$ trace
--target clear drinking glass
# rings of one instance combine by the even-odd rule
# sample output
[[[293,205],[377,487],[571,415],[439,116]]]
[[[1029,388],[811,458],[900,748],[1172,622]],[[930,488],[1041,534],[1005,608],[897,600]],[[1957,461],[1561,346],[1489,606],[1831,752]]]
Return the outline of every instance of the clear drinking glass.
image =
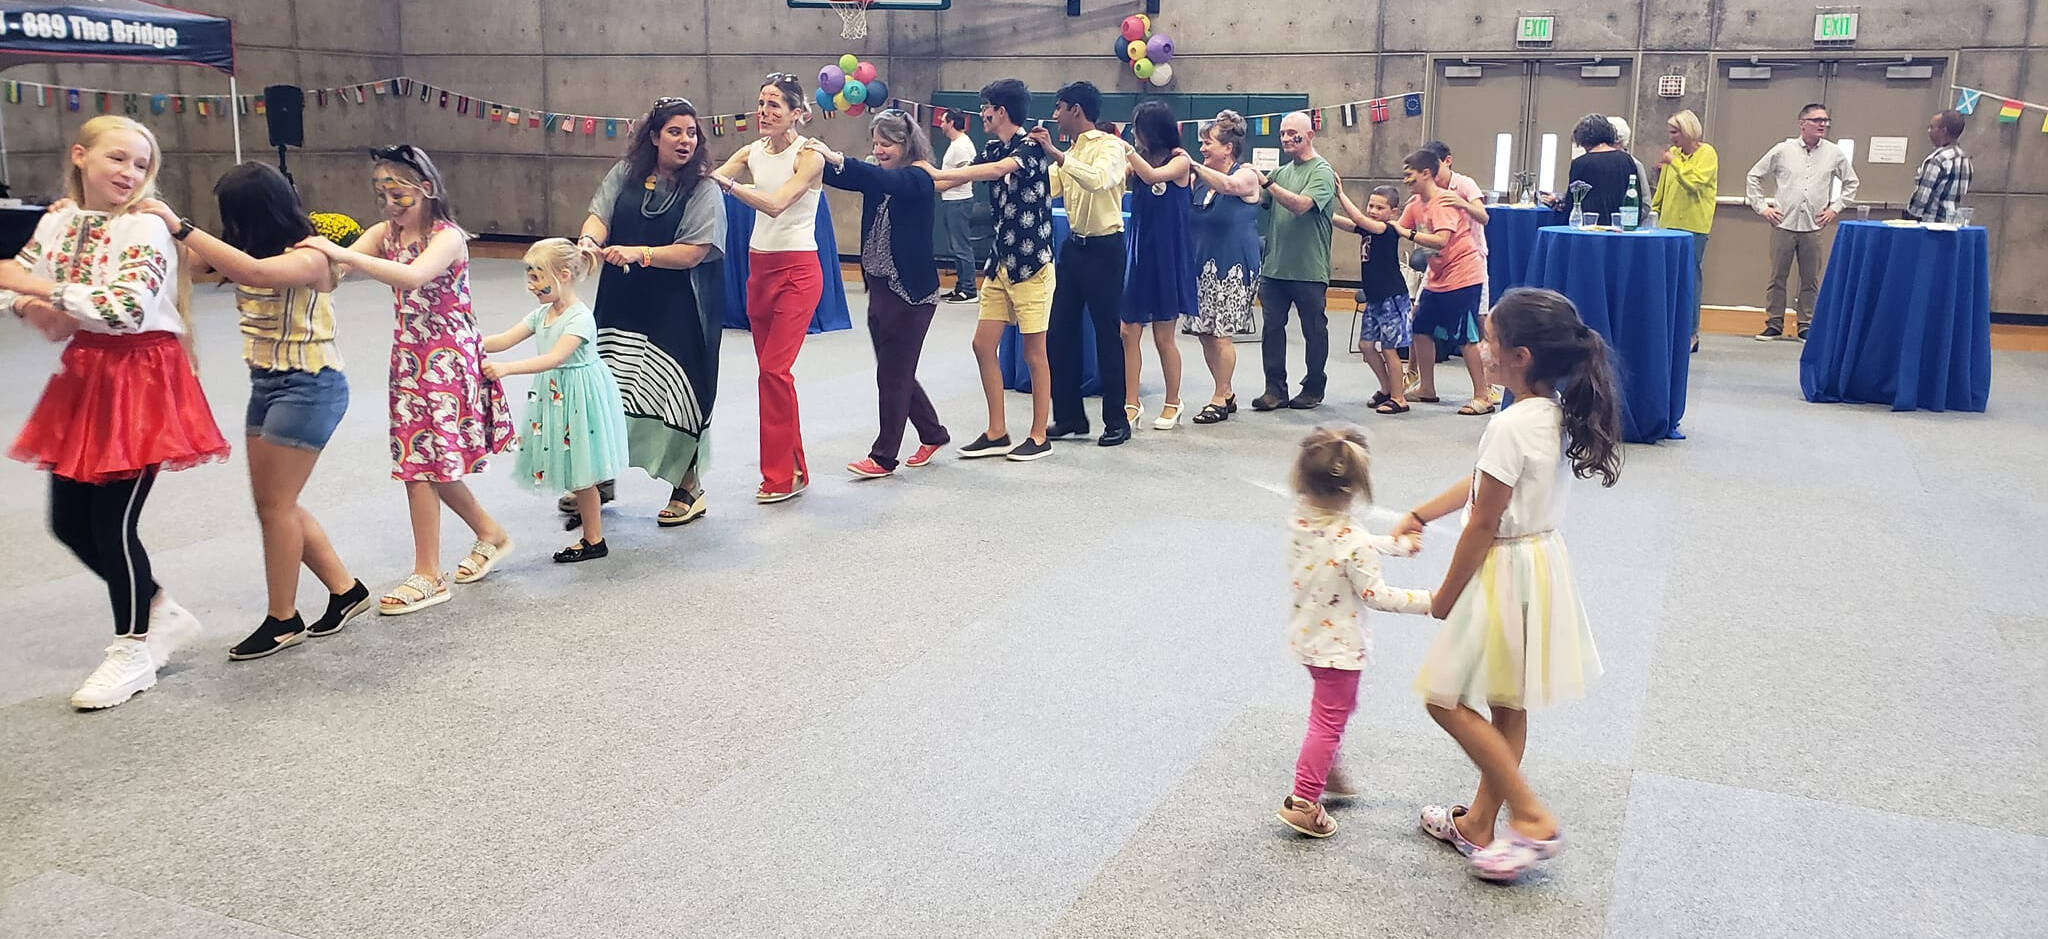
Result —
[[[1856,206],[1859,221],[1868,221],[1870,218],[1870,213],[1871,207],[1867,204],[1860,204]]]
[[[1960,227],[1966,227],[1972,224],[1973,216],[1973,208],[1969,207],[1958,207],[1955,214],[1955,223]]]

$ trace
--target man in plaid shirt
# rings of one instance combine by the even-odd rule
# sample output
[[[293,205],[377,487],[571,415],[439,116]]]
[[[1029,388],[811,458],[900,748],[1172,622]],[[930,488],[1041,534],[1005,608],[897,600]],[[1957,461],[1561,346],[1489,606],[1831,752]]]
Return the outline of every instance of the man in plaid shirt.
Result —
[[[1929,223],[1945,223],[1954,221],[1959,204],[1968,191],[1972,173],[1971,159],[1956,143],[1965,127],[1961,113],[1951,109],[1936,113],[1930,120],[1928,135],[1935,149],[1920,164],[1915,190],[1906,210],[1907,217]]]

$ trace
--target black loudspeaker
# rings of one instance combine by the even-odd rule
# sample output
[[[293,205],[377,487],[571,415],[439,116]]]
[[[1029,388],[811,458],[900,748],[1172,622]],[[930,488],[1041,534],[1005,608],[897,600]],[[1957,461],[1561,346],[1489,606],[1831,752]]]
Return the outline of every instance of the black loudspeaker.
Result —
[[[304,147],[304,92],[300,87],[289,85],[273,85],[265,88],[264,93],[269,140],[271,147]]]

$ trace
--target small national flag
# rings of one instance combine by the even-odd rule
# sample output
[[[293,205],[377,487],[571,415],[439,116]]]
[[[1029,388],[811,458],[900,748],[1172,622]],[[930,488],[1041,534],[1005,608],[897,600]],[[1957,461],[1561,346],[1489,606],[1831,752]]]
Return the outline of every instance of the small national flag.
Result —
[[[328,89],[318,89],[315,93],[315,97],[317,105],[322,108],[326,108],[328,101]]]
[[[168,103],[168,99],[166,95],[159,94],[151,96],[150,105],[151,115],[160,115],[164,114]]]
[[[2048,134],[2048,117],[2044,117],[2044,123],[2043,121],[2042,131],[2044,134]]]
[[[1255,134],[1261,136],[1269,135],[1271,131],[1270,118],[1266,116],[1262,116],[1257,119],[1257,123],[1255,129]]]
[[[1309,111],[1312,129],[1319,132],[1323,129],[1323,109],[1317,108]]]
[[[1960,114],[1969,115],[1973,113],[1982,95],[1980,90],[1964,88],[1958,90],[1958,96],[1956,109]]]
[[[585,136],[595,136],[597,128],[597,119],[592,117],[584,117],[582,124],[582,131]]]
[[[403,96],[409,94],[411,89],[412,83],[410,79],[404,78],[401,78],[392,80],[391,85],[392,91],[395,96]]]
[[[440,92],[438,102],[440,108],[445,109],[449,106],[450,98],[450,93],[444,90]]]
[[[253,96],[241,96],[237,98],[237,108],[239,113],[246,115],[251,113],[252,103]]]
[[[521,124],[521,113],[515,109],[507,109],[505,117],[505,122],[511,127],[516,130]]]
[[[608,139],[615,139],[617,135],[618,125],[617,119],[609,118],[605,120],[604,129],[604,136]]]
[[[395,79],[388,82],[379,82],[374,85],[374,94],[381,96],[385,95],[395,89],[396,83]]]
[[[744,134],[748,129],[748,116],[744,114],[735,116],[735,132]]]
[[[573,135],[576,131],[578,123],[578,117],[573,115],[565,115],[561,126],[564,133]]]
[[[5,83],[6,91],[6,100],[10,103],[20,103],[21,99],[20,83],[13,81],[9,81]]]
[[[470,99],[466,96],[458,96],[457,103],[457,109],[458,115],[466,116],[469,111],[469,107]]]
[[[721,115],[713,117],[712,129],[715,136],[723,137],[725,133],[725,117]]]
[[[171,108],[174,114],[181,114],[185,113],[186,107],[186,96],[180,95],[175,95],[171,97]]]
[[[75,112],[80,110],[80,92],[76,89],[66,89],[66,105],[68,110]]]
[[[49,89],[45,86],[39,84],[35,86],[36,98],[36,102],[39,107],[47,107],[48,103],[48,98],[47,93]]]
[[[545,113],[543,121],[545,131],[552,132],[554,129],[560,116],[552,113]]]
[[[932,110],[931,127],[941,127],[946,121],[947,109],[936,106]]]
[[[1410,93],[1405,95],[1403,100],[1404,114],[1411,117],[1422,115],[1422,104],[1421,95],[1417,93]]]
[[[267,101],[266,97],[256,97],[254,101],[254,113],[258,115],[263,115],[267,113]]]
[[[493,122],[498,122],[502,120],[504,116],[503,110],[500,106],[493,104],[489,110],[489,119]]]
[[[1356,103],[1348,103],[1341,106],[1341,121],[1343,126],[1347,128],[1355,127],[1357,123]]]
[[[426,103],[430,101],[433,93],[436,89],[422,83],[420,89],[419,99],[422,103]]]
[[[528,116],[528,127],[532,129],[539,129],[541,126],[541,117],[539,113],[530,113]]]
[[[357,85],[354,90],[357,104],[363,104],[367,103],[369,95],[363,85]]]
[[[202,117],[210,116],[211,107],[209,98],[204,97],[200,97],[196,99],[196,110],[198,115]]]
[[[2017,100],[2005,99],[2000,109],[1998,119],[1998,123],[2017,123],[2023,111],[2023,103]]]

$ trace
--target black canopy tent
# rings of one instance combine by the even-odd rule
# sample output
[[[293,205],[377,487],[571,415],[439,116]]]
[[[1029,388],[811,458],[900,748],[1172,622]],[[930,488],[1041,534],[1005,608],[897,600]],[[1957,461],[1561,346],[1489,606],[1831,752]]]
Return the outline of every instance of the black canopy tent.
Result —
[[[0,69],[32,62],[96,61],[121,63],[194,65],[219,70],[229,77],[229,97],[237,96],[232,20],[142,0],[0,0]],[[0,185],[7,179],[5,129],[0,126]],[[236,161],[240,162],[239,108],[231,106],[227,109],[235,123]]]

